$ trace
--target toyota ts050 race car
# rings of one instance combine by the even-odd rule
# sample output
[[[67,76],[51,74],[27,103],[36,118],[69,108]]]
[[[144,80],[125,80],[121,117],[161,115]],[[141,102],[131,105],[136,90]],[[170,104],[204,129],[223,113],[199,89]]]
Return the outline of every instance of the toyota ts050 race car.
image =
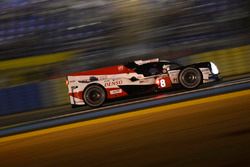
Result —
[[[173,62],[157,59],[155,59],[134,61],[124,65],[119,65],[101,68],[93,70],[72,73],[68,75],[66,82],[68,87],[68,91],[72,107],[86,104],[92,107],[96,107],[100,106],[108,99],[113,99],[131,95],[170,89],[173,85],[181,85],[181,87],[188,89],[193,89],[202,84],[218,80],[219,71],[216,65],[211,62],[205,62],[183,66]]]

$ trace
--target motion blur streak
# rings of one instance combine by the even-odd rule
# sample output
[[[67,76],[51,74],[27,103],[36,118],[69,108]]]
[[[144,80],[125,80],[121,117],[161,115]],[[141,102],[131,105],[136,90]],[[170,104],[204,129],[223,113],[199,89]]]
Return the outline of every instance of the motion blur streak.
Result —
[[[69,105],[68,93],[65,84],[65,75],[72,72],[77,72],[95,69],[102,67],[128,63],[135,60],[155,58],[173,61],[185,65],[205,61],[213,61],[219,68],[222,77],[233,77],[250,73],[250,35],[249,31],[250,15],[250,1],[244,0],[118,0],[59,0],[13,0],[0,0],[0,102],[0,116],[33,112],[46,109],[52,112],[60,105],[66,110]]]
[[[199,166],[242,166],[250,163],[249,154],[250,156],[250,119],[249,108],[250,90],[246,90],[239,92],[221,95],[164,106],[152,108],[124,114],[68,125],[2,138],[0,140],[0,167],[9,166],[80,166],[127,166],[131,165],[136,166]]]

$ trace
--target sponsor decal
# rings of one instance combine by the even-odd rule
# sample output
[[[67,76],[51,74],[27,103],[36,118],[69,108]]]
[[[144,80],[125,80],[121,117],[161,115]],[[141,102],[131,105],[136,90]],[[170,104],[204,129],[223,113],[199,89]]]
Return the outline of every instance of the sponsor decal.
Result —
[[[107,98],[110,99],[116,98],[120,97],[127,96],[127,93],[125,92],[120,88],[116,88],[118,87],[114,88],[106,88],[107,92]]]
[[[87,80],[80,80],[77,82],[82,83],[89,83],[89,81]]]
[[[122,93],[122,89],[114,89],[116,90],[111,90],[110,93],[112,95]]]
[[[115,81],[110,81],[105,83],[105,87],[109,87],[119,85],[120,85],[124,82],[121,80],[113,80]]]

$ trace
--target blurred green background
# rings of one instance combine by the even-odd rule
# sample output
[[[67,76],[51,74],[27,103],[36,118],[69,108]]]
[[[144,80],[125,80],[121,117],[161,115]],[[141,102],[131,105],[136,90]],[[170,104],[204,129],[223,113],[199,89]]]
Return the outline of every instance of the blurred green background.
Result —
[[[126,1],[118,0],[87,0],[83,1],[77,0],[66,1],[46,0],[0,0],[0,7],[0,105],[0,115],[5,115],[64,105],[69,105],[65,80],[65,75],[70,72],[92,69],[104,66],[123,63],[138,59],[144,59],[156,57],[176,61],[183,64],[204,61],[212,61],[217,64],[223,77],[237,76],[249,73],[250,51],[249,25],[250,21],[250,2],[243,0],[189,0],[130,0]]]

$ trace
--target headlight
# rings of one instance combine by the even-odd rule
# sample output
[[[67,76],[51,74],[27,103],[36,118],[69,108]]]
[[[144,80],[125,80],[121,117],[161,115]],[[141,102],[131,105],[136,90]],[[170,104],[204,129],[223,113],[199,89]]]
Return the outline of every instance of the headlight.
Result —
[[[218,73],[219,75],[219,71],[216,65],[212,62],[210,62],[211,66],[211,69],[212,73],[217,75]]]

